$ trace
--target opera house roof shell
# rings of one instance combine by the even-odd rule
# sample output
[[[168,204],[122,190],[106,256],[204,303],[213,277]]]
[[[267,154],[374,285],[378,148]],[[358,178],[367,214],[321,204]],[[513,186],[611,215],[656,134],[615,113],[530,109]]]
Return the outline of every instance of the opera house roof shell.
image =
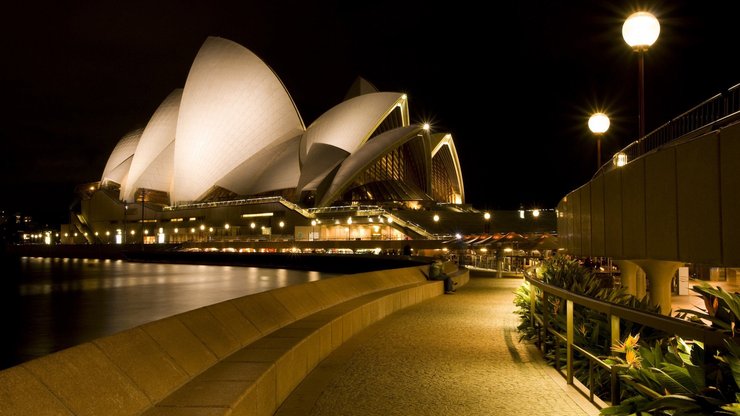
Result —
[[[279,78],[265,62],[243,46],[223,38],[209,37],[197,53],[183,88],[174,90],[155,111],[144,129],[128,132],[115,146],[103,171],[101,183],[120,185],[120,198],[130,202],[137,200],[143,192],[156,191],[167,196],[167,202],[172,205],[226,198],[262,195],[288,195],[297,202],[317,206],[328,206],[340,201],[425,200],[458,203],[465,201],[458,157],[450,134],[432,134],[420,125],[410,124],[407,94],[396,92],[380,92],[367,81],[361,80],[354,94],[321,115],[307,127],[289,93]]]

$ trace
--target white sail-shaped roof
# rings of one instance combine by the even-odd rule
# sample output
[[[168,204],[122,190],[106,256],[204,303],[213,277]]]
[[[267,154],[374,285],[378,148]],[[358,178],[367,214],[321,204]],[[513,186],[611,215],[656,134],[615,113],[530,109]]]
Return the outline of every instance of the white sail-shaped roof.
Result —
[[[342,163],[326,192],[321,196],[317,206],[328,206],[346,190],[351,184],[354,179],[381,157],[413,138],[418,136],[422,129],[420,126],[408,126],[394,129],[383,133],[375,137],[356,152],[346,158]]]
[[[144,129],[138,129],[127,133],[121,138],[110,155],[101,178],[101,182],[112,181],[119,184],[123,187],[127,177],[131,161]]]
[[[453,139],[451,134],[447,133],[438,133],[431,136],[431,145],[432,149],[431,154],[431,158],[434,159],[438,152],[446,146],[450,154],[454,166],[449,169],[455,172],[449,172],[450,178],[454,180],[454,183],[458,189],[461,197],[461,201],[464,201],[464,187],[460,163],[457,151],[456,150]]]
[[[151,162],[147,168],[139,177],[135,184],[131,184],[131,177],[127,182],[127,189],[131,189],[131,194],[125,199],[128,201],[134,201],[136,190],[141,188],[149,190],[156,190],[171,193],[175,143],[173,141]]]
[[[326,174],[339,164],[348,155],[360,148],[383,121],[396,107],[400,107],[404,126],[408,126],[408,112],[406,95],[401,93],[378,92],[364,94],[344,101],[326,112],[310,125],[304,134],[301,141],[300,157],[302,168],[301,176],[298,183],[298,191],[315,190]]]
[[[365,142],[380,124],[397,106],[401,107],[402,113],[407,115],[406,98],[405,94],[389,92],[363,94],[342,102],[323,114],[309,126],[301,141],[301,161],[303,162],[313,144],[320,143],[337,147],[351,154]],[[404,121],[408,120],[408,116],[404,116]],[[404,126],[409,125],[405,121]]]
[[[281,143],[276,143],[262,150],[236,168],[215,184],[220,187],[231,191],[239,195],[248,195],[296,187],[300,173],[300,168],[298,158],[298,152],[300,140],[300,135]]]
[[[161,159],[156,167],[149,169],[151,165],[163,152],[167,148],[171,146],[169,158],[172,162],[174,154],[174,143],[181,97],[183,89],[176,89],[165,99],[152,116],[143,132],[138,144],[130,167],[127,185],[122,194],[124,198],[129,201],[133,200],[136,189],[140,188],[153,189],[168,192],[173,172],[173,167],[172,163],[168,166],[163,164]],[[152,187],[151,183],[166,184],[166,188]],[[142,179],[142,175],[149,170],[148,177]],[[144,186],[142,182],[146,182],[150,186]]]
[[[305,128],[294,103],[280,80],[262,60],[246,48],[223,38],[209,37],[198,52],[187,78],[180,107],[175,148],[174,172],[172,201],[193,201],[201,197],[219,180],[261,150],[274,143],[281,143],[302,133]]]

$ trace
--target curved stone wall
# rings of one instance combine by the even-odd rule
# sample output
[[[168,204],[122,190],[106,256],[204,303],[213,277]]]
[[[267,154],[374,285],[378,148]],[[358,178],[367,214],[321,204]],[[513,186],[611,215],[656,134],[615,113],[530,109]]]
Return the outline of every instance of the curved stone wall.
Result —
[[[0,397],[3,414],[56,415],[102,415],[171,414],[196,407],[211,414],[272,414],[279,404],[319,361],[361,329],[395,311],[442,293],[442,281],[426,281],[427,267],[421,266],[348,275],[287,287],[234,299],[163,319],[33,360],[0,372]],[[459,278],[468,281],[466,272]]]

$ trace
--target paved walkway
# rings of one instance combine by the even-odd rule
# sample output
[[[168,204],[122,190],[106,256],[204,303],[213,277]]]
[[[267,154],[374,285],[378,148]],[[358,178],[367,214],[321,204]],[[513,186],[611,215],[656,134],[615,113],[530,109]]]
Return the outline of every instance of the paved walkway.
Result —
[[[521,283],[522,279],[477,278],[473,277],[469,283],[452,295],[444,295],[395,313],[358,334],[323,361],[288,398],[276,414],[281,416],[304,415],[380,416],[397,415],[501,415],[524,414],[547,415],[598,415],[598,410],[576,391],[566,385],[564,379],[543,361],[534,347],[518,342],[517,317],[513,312],[513,292]]]

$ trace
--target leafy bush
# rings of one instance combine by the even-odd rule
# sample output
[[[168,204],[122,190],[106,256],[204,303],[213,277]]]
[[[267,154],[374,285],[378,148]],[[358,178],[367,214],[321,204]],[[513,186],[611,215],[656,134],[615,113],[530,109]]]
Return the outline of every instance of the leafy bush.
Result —
[[[625,342],[614,346],[613,351],[619,355],[608,358],[607,362],[619,368],[623,395],[627,397],[621,404],[602,409],[602,415],[629,415],[642,413],[680,415],[709,415],[738,414],[739,404],[735,403],[740,379],[740,362],[737,347],[733,342],[728,345],[730,352],[723,356],[710,356],[700,342],[688,343],[679,337],[675,336],[658,341],[651,348],[638,346],[639,335],[635,337],[629,336]]]
[[[627,415],[649,412],[653,414],[692,415],[740,415],[740,349],[734,337],[738,330],[736,323],[740,314],[740,296],[725,291],[720,287],[714,288],[703,282],[690,288],[703,300],[705,307],[703,311],[680,309],[676,317],[711,326],[726,333],[729,337],[725,340],[725,348],[706,349],[700,342],[689,343],[678,337],[671,337],[655,344],[652,348],[634,347],[639,365],[630,365],[624,357],[611,357],[610,362],[617,364],[623,370],[620,376],[627,386],[623,392],[628,398],[619,405],[603,409],[602,415]],[[628,354],[628,349],[620,350],[617,346],[615,352]]]
[[[676,317],[687,319],[694,322],[705,323],[703,320],[709,321],[712,327],[719,329],[725,332],[729,335],[734,336],[740,332],[740,328],[735,327],[740,315],[740,296],[736,293],[734,294],[727,292],[720,287],[713,288],[705,282],[701,283],[692,287],[691,290],[699,295],[704,302],[705,308],[703,312],[694,310],[684,309],[679,309]]]
[[[655,312],[658,308],[649,305],[646,298],[638,299],[627,293],[625,289],[605,287],[601,279],[575,261],[560,256],[546,260],[537,270],[537,276],[545,283],[596,299],[633,308]],[[611,340],[609,319],[606,315],[579,305],[574,305],[574,342],[594,355],[606,357],[610,354]],[[526,282],[515,291],[514,302],[517,308],[516,312],[520,318],[520,339],[533,340],[537,337],[537,331],[532,324],[530,315],[532,288]],[[549,326],[561,333],[566,333],[566,314],[565,301],[553,296],[548,296]],[[544,341],[547,347],[546,360],[552,365],[563,367],[566,359],[565,346],[558,344],[553,336],[547,334]],[[620,320],[621,339],[630,333],[642,331],[649,339],[664,336],[661,332],[640,326],[628,321]],[[575,353],[573,361],[574,376],[584,384],[588,382],[589,363],[587,358]],[[601,369],[596,368],[593,381],[595,394],[604,397],[609,393],[609,374]],[[535,301],[536,314],[541,315],[543,308],[541,296],[537,295]]]

